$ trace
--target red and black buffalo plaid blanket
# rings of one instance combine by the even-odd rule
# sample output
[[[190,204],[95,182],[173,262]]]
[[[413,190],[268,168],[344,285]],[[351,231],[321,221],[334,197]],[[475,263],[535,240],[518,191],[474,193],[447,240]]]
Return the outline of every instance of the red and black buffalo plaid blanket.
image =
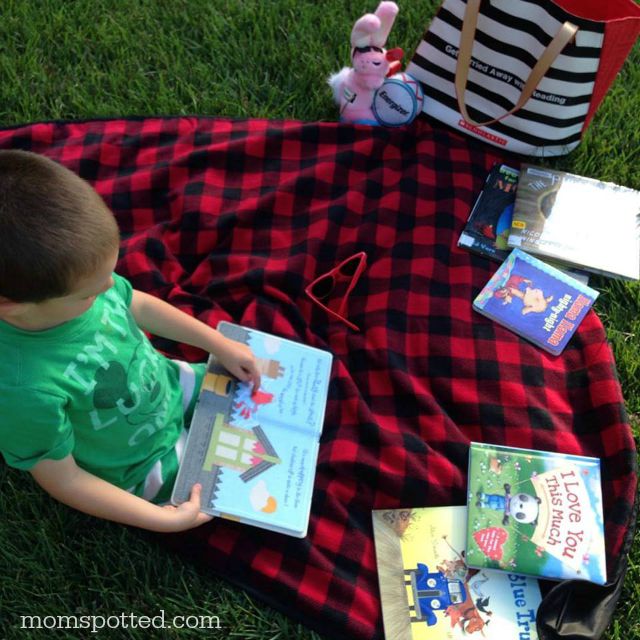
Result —
[[[0,130],[0,147],[32,150],[57,159],[93,184],[116,214],[124,237],[118,270],[135,284],[213,325],[223,318],[330,350],[335,357],[324,431],[322,436],[308,537],[300,540],[222,520],[179,535],[161,536],[162,541],[332,639],[370,639],[383,637],[371,521],[371,509],[465,504],[468,445],[471,440],[602,457],[609,587],[583,583],[550,583],[538,620],[543,637],[596,638],[606,625],[619,592],[635,519],[636,467],[635,450],[611,353],[599,318],[591,311],[562,355],[554,358],[471,310],[471,303],[496,266],[455,246],[474,199],[498,153],[422,122],[397,130],[333,124],[179,117],[34,124]],[[346,313],[362,332],[355,332],[329,317],[303,294],[311,280],[360,250],[367,253],[367,267],[350,297]],[[163,351],[189,359],[204,359],[204,353],[158,341]]]

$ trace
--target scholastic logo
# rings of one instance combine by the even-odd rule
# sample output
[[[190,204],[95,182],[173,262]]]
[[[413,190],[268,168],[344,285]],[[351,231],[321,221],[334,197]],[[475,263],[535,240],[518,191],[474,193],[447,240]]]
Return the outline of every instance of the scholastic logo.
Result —
[[[467,122],[463,119],[460,119],[458,125],[463,128],[497,144],[504,146],[508,144],[508,140],[507,140],[489,132],[483,130]]]

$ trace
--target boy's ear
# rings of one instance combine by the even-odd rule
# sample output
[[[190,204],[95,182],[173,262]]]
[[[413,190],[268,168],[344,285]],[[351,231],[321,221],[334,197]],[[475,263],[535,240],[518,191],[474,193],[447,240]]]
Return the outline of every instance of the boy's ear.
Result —
[[[16,302],[10,299],[0,295],[0,318],[8,318],[16,315],[22,311],[26,303]]]

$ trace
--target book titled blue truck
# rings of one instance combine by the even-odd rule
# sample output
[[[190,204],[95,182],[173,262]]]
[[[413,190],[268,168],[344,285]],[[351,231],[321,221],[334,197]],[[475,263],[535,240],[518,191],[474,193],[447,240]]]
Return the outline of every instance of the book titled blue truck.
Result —
[[[473,303],[473,308],[480,313],[505,326],[522,337],[553,354],[559,356],[598,297],[598,292],[558,269],[518,249],[514,249],[487,283]]]
[[[252,391],[251,384],[234,379],[211,355],[190,428],[184,454],[171,499],[175,505],[187,501],[194,483],[202,484],[201,507],[203,512],[293,536],[304,537],[307,532],[319,444],[325,413],[332,358],[328,352],[258,331],[222,321],[217,328],[226,337],[249,345],[256,358],[261,374],[260,390]]]

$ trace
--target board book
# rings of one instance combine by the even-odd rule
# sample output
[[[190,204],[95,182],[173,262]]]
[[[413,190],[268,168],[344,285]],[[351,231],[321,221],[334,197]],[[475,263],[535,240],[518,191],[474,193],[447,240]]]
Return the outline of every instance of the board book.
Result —
[[[538,580],[513,573],[507,574],[495,571],[468,569],[464,558],[466,539],[467,508],[463,506],[373,510],[373,529],[385,634],[386,640],[460,640],[465,639],[500,640],[514,638],[537,639],[536,614],[541,598]]]
[[[487,283],[473,302],[474,309],[556,356],[562,352],[598,296],[598,292],[565,273],[518,249],[514,249]]]
[[[508,256],[511,250],[507,243],[510,230],[518,180],[519,171],[504,164],[495,164],[489,172],[482,190],[476,200],[463,230],[458,241],[458,245],[485,257],[501,262]]]
[[[171,499],[175,505],[188,500],[192,485],[202,483],[201,506],[203,512],[297,537],[304,537],[307,531],[320,437],[324,419],[332,358],[328,352],[258,331],[222,321],[217,328],[223,336],[249,345],[256,358],[261,374],[260,390],[252,392],[251,384],[234,379],[211,355],[191,423],[184,453]]]
[[[534,254],[551,258],[606,276],[640,280],[640,237],[638,231],[640,216],[640,192],[612,183],[528,164],[522,164],[508,242],[510,247],[517,247]]]
[[[514,572],[553,579],[581,579],[604,585],[606,581],[606,569],[601,484],[600,461],[596,458],[471,442],[468,477],[468,517],[466,559],[469,566]]]

